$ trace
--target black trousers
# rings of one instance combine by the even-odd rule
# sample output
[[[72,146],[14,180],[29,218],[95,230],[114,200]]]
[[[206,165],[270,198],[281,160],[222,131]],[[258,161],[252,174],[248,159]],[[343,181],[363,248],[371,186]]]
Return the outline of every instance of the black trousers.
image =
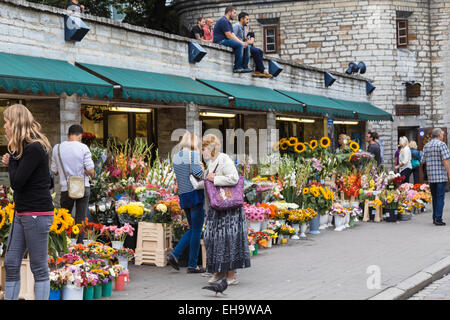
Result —
[[[60,203],[60,207],[67,209],[71,213],[73,209],[74,205],[76,205],[75,224],[81,224],[84,219],[88,216],[88,209],[90,194],[90,188],[86,186],[84,197],[76,200],[69,198],[67,191],[61,192]],[[84,233],[80,232],[78,236],[77,243],[83,243]]]

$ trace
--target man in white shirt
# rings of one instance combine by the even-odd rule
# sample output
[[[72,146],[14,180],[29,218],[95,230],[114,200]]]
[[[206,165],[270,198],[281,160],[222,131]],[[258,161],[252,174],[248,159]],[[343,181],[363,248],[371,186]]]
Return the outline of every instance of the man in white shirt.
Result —
[[[88,206],[90,194],[90,187],[89,176],[94,176],[94,163],[89,149],[86,145],[82,143],[83,129],[80,125],[72,125],[69,129],[68,136],[68,140],[53,147],[51,169],[55,176],[60,176],[60,185],[61,189],[60,202],[60,206],[72,212],[75,203],[76,205],[75,223],[78,224],[83,222],[88,212]],[[66,175],[69,177],[74,176],[85,177],[85,192],[84,197],[76,200],[70,198],[68,195]],[[77,243],[81,243],[84,235],[80,233],[78,238]],[[64,167],[64,172],[61,164],[61,160]]]

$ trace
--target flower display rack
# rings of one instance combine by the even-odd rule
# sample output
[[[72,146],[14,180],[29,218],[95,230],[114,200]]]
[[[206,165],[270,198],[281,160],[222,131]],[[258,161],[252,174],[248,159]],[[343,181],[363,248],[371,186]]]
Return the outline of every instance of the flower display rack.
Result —
[[[30,259],[26,256],[22,261],[20,278],[21,276],[21,286],[19,295],[19,299],[28,300],[34,300],[35,297],[34,292],[34,278],[30,266]],[[5,285],[6,273],[4,266],[4,258],[0,258],[0,262],[1,270],[0,274],[1,280],[1,287],[4,292]]]
[[[170,225],[159,223],[139,222],[136,248],[135,253],[135,264],[137,265],[148,264],[155,265],[159,267],[163,267],[167,265],[167,256],[172,250],[172,230]]]

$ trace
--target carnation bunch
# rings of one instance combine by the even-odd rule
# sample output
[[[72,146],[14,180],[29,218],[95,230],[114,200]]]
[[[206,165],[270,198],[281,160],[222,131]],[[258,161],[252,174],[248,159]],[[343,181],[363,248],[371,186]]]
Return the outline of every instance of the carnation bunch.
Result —
[[[271,213],[270,209],[260,206],[249,205],[245,203],[244,204],[244,209],[246,218],[251,221],[256,221],[261,222],[268,218],[271,214]]]

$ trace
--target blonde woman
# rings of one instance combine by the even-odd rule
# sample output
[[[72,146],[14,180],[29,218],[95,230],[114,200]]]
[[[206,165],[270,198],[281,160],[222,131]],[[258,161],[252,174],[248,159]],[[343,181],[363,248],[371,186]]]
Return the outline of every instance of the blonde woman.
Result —
[[[341,151],[347,147],[348,147],[348,143],[350,139],[350,137],[345,134],[340,134],[338,138],[338,141],[339,147],[337,147],[336,152],[340,152]]]
[[[207,256],[207,266],[206,271],[209,273],[215,273],[208,283],[214,283],[226,277],[228,285],[239,284],[235,276],[235,270],[239,268],[246,268],[250,267],[250,259],[247,236],[247,227],[243,207],[223,211],[219,211],[209,207],[209,202],[206,198],[206,220],[205,225],[204,238]],[[202,144],[202,153],[205,160],[208,164],[206,178],[217,186],[233,186],[238,183],[239,177],[237,170],[232,159],[226,154],[221,152],[222,146],[220,140],[214,135],[205,135]]]
[[[6,272],[5,293],[5,300],[17,300],[20,289],[20,272],[22,259],[27,248],[35,284],[35,300],[48,300],[50,288],[48,262],[48,244],[49,230],[53,220],[54,208],[50,191],[52,184],[49,168],[49,154],[51,150],[51,146],[47,138],[41,132],[41,125],[35,121],[30,111],[24,106],[20,104],[9,106],[3,113],[5,124],[4,126],[8,143],[8,152],[2,158],[2,163],[8,167],[11,187],[14,191],[15,213],[13,224],[10,231],[4,264]]]
[[[404,136],[402,136],[399,140],[399,144],[401,148],[399,156],[399,164],[394,168],[397,169],[401,176],[405,176],[405,181],[404,179],[403,183],[409,183],[410,176],[412,171],[411,156],[411,151],[409,147],[409,143],[408,139]]]
[[[178,185],[180,205],[185,212],[190,228],[182,237],[168,258],[169,264],[178,271],[179,269],[178,260],[186,247],[189,246],[189,257],[187,273],[205,273],[204,269],[198,266],[198,259],[200,243],[204,220],[204,190],[195,190],[190,180],[191,174],[200,179],[203,177],[203,166],[200,159],[200,141],[196,135],[186,131],[180,142],[181,151],[173,156],[173,165]]]

